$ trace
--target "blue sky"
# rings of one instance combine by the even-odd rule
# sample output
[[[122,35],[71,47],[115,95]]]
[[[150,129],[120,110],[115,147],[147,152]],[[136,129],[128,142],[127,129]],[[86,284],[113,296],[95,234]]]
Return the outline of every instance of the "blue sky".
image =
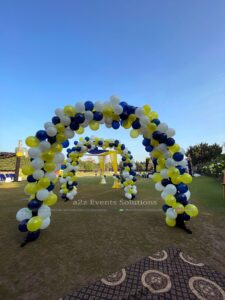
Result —
[[[0,2],[0,125],[0,151],[14,151],[18,139],[25,140],[26,136],[32,135],[43,126],[44,122],[50,120],[56,108],[82,100],[105,100],[111,95],[117,95],[130,104],[139,105],[150,104],[153,110],[158,111],[160,119],[176,130],[176,141],[185,148],[198,142],[221,143],[225,142],[225,1],[200,0],[196,1],[126,0],[81,0],[51,1],[47,0],[31,1],[17,1],[5,0]],[[97,132],[86,131],[85,135],[93,134],[106,138],[110,136],[120,139],[131,149],[137,159],[143,159],[147,156],[138,140],[130,139],[128,131],[122,129],[118,131],[103,128]]]

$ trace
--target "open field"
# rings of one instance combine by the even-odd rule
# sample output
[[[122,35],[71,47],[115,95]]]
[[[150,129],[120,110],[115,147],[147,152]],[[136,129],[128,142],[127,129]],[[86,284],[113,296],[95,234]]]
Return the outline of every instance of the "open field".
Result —
[[[222,196],[222,186],[215,179],[207,177],[194,178],[191,188],[193,202],[197,205],[200,211],[199,217],[188,222],[188,226],[193,230],[193,234],[189,235],[177,228],[170,228],[165,225],[163,212],[161,211],[162,201],[152,182],[147,179],[139,179],[137,184],[139,192],[136,199],[143,202],[137,202],[133,205],[127,203],[123,197],[123,190],[112,190],[112,178],[107,178],[107,185],[99,185],[100,177],[84,177],[79,179],[77,202],[64,202],[60,200],[53,208],[50,228],[43,231],[39,239],[23,248],[19,247],[24,235],[18,231],[15,216],[18,209],[26,206],[27,201],[22,189],[26,182],[0,184],[0,209],[1,213],[0,226],[1,251],[0,256],[0,289],[1,299],[58,299],[67,293],[70,289],[78,288],[102,276],[113,272],[157,250],[173,245],[183,249],[192,256],[224,273],[225,269],[224,255],[225,251],[225,201]]]

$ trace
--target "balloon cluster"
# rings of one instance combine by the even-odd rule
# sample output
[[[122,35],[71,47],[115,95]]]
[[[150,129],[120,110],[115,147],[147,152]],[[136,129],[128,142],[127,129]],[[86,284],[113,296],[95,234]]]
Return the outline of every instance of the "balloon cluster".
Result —
[[[104,123],[107,128],[112,128],[116,130],[122,127],[130,130],[130,137],[135,138],[142,134],[144,148],[151,156],[157,160],[157,171],[152,178],[156,183],[156,189],[162,192],[162,197],[165,201],[163,209],[166,213],[166,223],[170,226],[175,226],[176,222],[176,214],[182,214],[183,219],[186,220],[198,214],[197,208],[193,205],[189,203],[190,193],[188,189],[188,185],[191,181],[192,177],[185,173],[186,161],[184,158],[184,151],[175,141],[173,137],[175,133],[174,129],[169,128],[166,123],[161,123],[156,112],[152,111],[149,105],[145,105],[141,107],[132,106],[123,101],[120,101],[118,97],[112,96],[108,101],[104,102],[96,101],[79,102],[74,105],[68,105],[61,109],[55,109],[55,115],[51,121],[44,124],[44,128],[36,132],[35,136],[30,136],[26,139],[26,143],[30,148],[28,153],[30,158],[30,164],[23,168],[23,172],[27,177],[28,183],[25,188],[25,193],[29,195],[28,207],[21,210],[17,213],[17,219],[20,223],[19,230],[23,231],[27,230],[30,240],[35,239],[40,233],[40,229],[46,228],[50,223],[50,210],[49,206],[53,205],[57,200],[57,196],[53,193],[54,185],[57,179],[55,172],[59,170],[65,158],[61,152],[63,147],[67,148],[69,144],[68,140],[74,137],[75,133],[82,134],[87,126],[93,130],[98,130],[100,125]],[[127,194],[134,194],[129,184],[126,185]],[[128,167],[123,174],[126,178],[131,175]],[[46,210],[48,214],[41,214]]]
[[[67,158],[64,165],[62,165],[63,171],[63,177],[60,178],[59,181],[61,185],[60,190],[61,197],[66,200],[73,200],[77,193],[77,180],[76,173],[79,167],[79,162],[82,156],[89,151],[95,151],[97,152],[99,148],[105,149],[113,149],[122,156],[122,172],[121,176],[118,175],[121,182],[124,188],[125,193],[125,197],[129,199],[133,199],[137,193],[137,189],[135,184],[136,180],[136,166],[130,151],[122,144],[117,140],[111,139],[102,139],[95,137],[88,137],[82,138],[82,136],[79,140],[74,142],[74,147],[67,149]]]

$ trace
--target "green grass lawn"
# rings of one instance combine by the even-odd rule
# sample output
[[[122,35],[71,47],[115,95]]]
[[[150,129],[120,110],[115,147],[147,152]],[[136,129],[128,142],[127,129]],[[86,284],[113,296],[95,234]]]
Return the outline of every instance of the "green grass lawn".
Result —
[[[112,190],[112,178],[107,177],[107,185],[100,185],[98,177],[84,177],[79,179],[79,188],[76,202],[64,202],[59,200],[52,210],[51,226],[43,231],[39,239],[23,248],[19,247],[24,235],[17,230],[18,223],[15,219],[16,211],[26,205],[27,201],[23,191],[25,182],[0,184],[0,207],[1,211],[0,226],[1,249],[0,258],[0,289],[1,299],[58,299],[72,289],[78,288],[102,276],[113,272],[155,251],[173,245],[181,248],[191,255],[220,271],[225,272],[224,256],[225,250],[225,237],[224,233],[225,223],[225,199],[223,199],[222,185],[213,178],[205,177],[194,178],[194,182],[190,185],[193,203],[198,206],[200,213],[199,217],[188,222],[188,226],[193,230],[193,234],[189,235],[177,228],[170,228],[165,225],[163,212],[161,211],[162,201],[159,193],[154,189],[154,185],[149,179],[139,179],[137,184],[139,192],[136,199],[136,205],[132,205],[125,201],[122,190]]]

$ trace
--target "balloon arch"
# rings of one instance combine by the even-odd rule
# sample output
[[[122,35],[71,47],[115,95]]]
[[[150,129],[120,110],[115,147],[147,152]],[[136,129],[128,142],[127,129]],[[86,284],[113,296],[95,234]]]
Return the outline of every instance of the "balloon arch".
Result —
[[[59,170],[65,158],[62,149],[69,146],[68,140],[74,137],[75,133],[82,134],[87,126],[93,130],[98,130],[101,124],[105,124],[106,128],[112,128],[118,130],[120,126],[126,129],[130,129],[130,136],[136,139],[139,135],[143,136],[142,144],[145,148],[152,158],[156,159],[157,163],[156,173],[152,177],[156,189],[161,192],[161,196],[164,201],[163,210],[166,215],[166,224],[171,227],[175,226],[178,220],[188,221],[190,218],[198,215],[198,211],[197,207],[190,203],[190,194],[188,186],[191,182],[192,178],[186,171],[187,162],[184,156],[184,150],[174,141],[175,130],[171,128],[165,123],[160,122],[157,113],[151,110],[150,106],[136,107],[120,101],[118,97],[112,96],[109,101],[105,102],[96,101],[94,104],[92,101],[80,102],[76,103],[75,106],[69,105],[65,106],[64,109],[55,109],[55,115],[50,122],[46,122],[43,129],[37,131],[35,135],[27,137],[26,143],[30,148],[28,152],[30,159],[30,164],[23,168],[23,173],[28,176],[27,179],[28,183],[25,187],[25,193],[30,196],[27,208],[23,208],[17,212],[16,218],[20,222],[19,226],[19,230],[23,232],[28,231],[25,241],[20,245],[23,246],[29,241],[37,239],[40,233],[40,230],[48,227],[50,223],[51,210],[49,206],[54,205],[57,200],[57,195],[53,193],[54,185],[57,180],[56,171]],[[120,145],[121,150],[125,149],[125,144]],[[131,168],[127,169],[130,174]]]
[[[122,158],[122,170],[121,175],[117,175],[117,162],[116,160],[116,166],[114,165],[114,179],[117,183],[119,180],[124,188],[125,196],[128,199],[134,199],[137,193],[137,189],[135,184],[136,180],[136,171],[135,173],[136,166],[130,151],[123,145],[117,140],[110,139],[110,140],[95,138],[97,137],[85,137],[85,139],[81,138],[80,141],[74,141],[75,147],[67,149],[67,159],[64,165],[62,165],[63,169],[63,177],[59,179],[60,185],[60,193],[62,198],[66,200],[73,200],[77,193],[77,180],[76,173],[79,168],[79,162],[81,158],[87,153],[101,155],[112,154],[114,159],[114,154],[120,154]],[[107,150],[107,148],[114,149],[114,152]],[[104,150],[99,150],[100,147]],[[115,162],[112,161],[113,165]]]

